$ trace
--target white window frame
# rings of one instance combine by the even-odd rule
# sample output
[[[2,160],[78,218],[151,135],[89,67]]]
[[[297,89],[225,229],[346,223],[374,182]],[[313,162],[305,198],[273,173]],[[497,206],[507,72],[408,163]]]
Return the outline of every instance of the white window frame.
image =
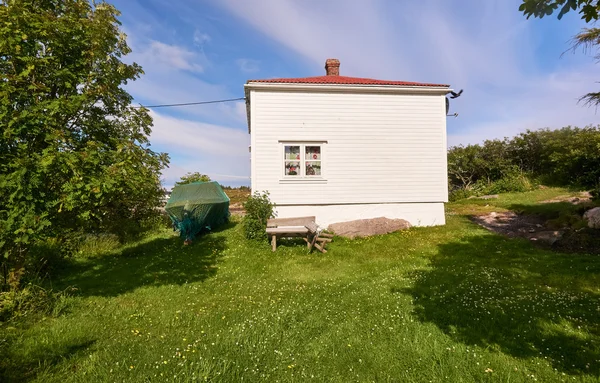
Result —
[[[281,179],[287,181],[298,180],[296,181],[317,180],[324,180],[325,154],[326,141],[280,141]],[[320,159],[321,169],[320,175],[306,175],[306,162],[311,162],[316,160],[306,159],[306,146],[320,146]],[[300,146],[300,160],[290,160],[285,158],[285,146]],[[285,169],[286,162],[291,162],[291,161],[300,163],[300,175],[286,175],[286,167]]]

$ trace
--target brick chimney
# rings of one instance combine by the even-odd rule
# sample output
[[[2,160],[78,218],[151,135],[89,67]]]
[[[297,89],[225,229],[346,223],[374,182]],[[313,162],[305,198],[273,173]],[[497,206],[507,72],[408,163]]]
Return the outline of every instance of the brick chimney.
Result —
[[[325,64],[326,74],[328,76],[339,76],[339,72],[340,62],[338,59],[327,59]]]

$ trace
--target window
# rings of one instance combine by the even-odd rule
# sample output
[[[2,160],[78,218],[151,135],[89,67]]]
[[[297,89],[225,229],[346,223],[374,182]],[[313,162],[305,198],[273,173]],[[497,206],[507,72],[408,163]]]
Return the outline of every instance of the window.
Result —
[[[322,144],[308,143],[304,144],[286,143],[283,150],[284,158],[284,174],[286,178],[303,177],[322,177]]]

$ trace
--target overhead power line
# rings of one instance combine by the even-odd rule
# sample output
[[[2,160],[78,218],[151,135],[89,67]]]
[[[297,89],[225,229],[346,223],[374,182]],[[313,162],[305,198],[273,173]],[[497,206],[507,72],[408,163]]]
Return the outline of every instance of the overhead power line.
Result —
[[[229,102],[236,101],[244,100],[246,98],[244,97],[240,97],[240,98],[217,100],[215,100],[198,102],[182,103],[172,104],[150,105],[149,106],[143,105],[137,106],[134,108],[153,108],[172,107],[187,106],[198,105],[209,104]]]

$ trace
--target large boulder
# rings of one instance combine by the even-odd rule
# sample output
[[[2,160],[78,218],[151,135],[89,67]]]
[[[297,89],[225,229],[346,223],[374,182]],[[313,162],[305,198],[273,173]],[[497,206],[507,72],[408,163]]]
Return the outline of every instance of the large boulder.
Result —
[[[584,219],[586,219],[590,228],[599,229],[600,229],[600,207],[597,207],[587,211],[584,215]]]
[[[336,234],[336,235],[352,239],[356,237],[364,237],[389,233],[410,228],[411,224],[407,221],[402,219],[391,219],[383,217],[357,220],[345,222],[336,223],[329,225],[328,229]]]

